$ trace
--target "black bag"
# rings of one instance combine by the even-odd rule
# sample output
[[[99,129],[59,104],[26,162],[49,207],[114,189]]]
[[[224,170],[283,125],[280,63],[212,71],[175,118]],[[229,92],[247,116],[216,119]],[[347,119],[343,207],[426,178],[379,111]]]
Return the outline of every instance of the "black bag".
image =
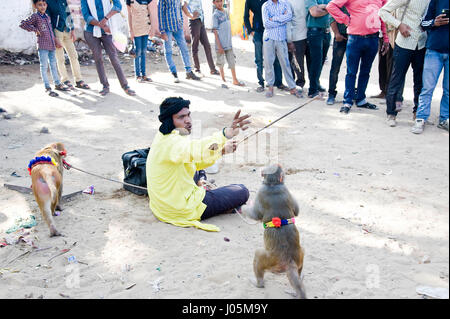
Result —
[[[131,151],[123,154],[122,158],[124,169],[124,182],[127,183],[147,188],[146,173],[146,162],[147,158],[150,148],[146,148],[148,149],[143,149]],[[124,185],[124,189],[138,195],[147,195],[147,190],[136,188],[130,186]]]

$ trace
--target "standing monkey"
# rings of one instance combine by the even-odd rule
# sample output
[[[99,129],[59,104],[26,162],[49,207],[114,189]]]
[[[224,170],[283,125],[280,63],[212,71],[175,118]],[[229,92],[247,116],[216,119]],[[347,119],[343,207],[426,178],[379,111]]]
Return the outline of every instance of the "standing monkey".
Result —
[[[38,152],[33,160],[29,163],[28,167],[32,181],[32,189],[37,203],[44,219],[48,225],[50,232],[50,237],[56,236],[60,236],[61,234],[56,228],[53,217],[55,214],[55,210],[60,209],[63,185],[63,157],[65,157],[67,153],[63,144],[61,143],[55,143],[47,146]]]
[[[252,218],[258,220],[262,220],[265,229],[264,234],[264,239],[265,249],[257,249],[255,253],[253,265],[256,278],[255,285],[259,288],[264,288],[264,274],[266,270],[277,272],[287,272],[287,276],[291,285],[295,290],[297,298],[306,299],[306,293],[301,278],[301,274],[303,266],[304,251],[300,244],[299,233],[296,226],[294,217],[298,216],[299,208],[297,203],[284,184],[284,173],[280,165],[272,165],[263,169],[262,173],[263,179],[263,185],[259,190],[254,205],[249,210],[248,215]]]

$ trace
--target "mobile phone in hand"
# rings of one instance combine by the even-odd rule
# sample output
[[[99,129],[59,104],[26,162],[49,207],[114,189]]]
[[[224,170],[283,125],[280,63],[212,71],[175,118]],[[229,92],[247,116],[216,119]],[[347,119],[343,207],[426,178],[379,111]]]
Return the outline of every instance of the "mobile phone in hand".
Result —
[[[450,18],[450,10],[448,9],[443,9],[442,12],[442,14],[445,14],[445,18],[448,19]]]

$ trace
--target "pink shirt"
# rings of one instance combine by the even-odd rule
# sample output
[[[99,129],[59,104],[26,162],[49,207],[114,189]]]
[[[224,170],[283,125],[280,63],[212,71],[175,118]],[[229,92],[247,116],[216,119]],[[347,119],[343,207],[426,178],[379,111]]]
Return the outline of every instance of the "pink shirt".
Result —
[[[344,24],[348,26],[348,34],[353,35],[368,35],[373,34],[381,30],[383,34],[384,42],[389,42],[385,24],[378,15],[379,10],[387,3],[387,0],[332,0],[327,6],[328,11],[338,23]],[[341,6],[345,6],[350,15],[350,17],[340,10]]]

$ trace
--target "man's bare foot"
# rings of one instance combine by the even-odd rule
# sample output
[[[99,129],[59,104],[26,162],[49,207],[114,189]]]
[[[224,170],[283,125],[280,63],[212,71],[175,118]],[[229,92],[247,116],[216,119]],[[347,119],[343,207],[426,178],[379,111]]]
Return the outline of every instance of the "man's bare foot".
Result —
[[[245,87],[245,83],[240,81],[234,81],[233,84],[234,85],[243,87],[244,85]]]

